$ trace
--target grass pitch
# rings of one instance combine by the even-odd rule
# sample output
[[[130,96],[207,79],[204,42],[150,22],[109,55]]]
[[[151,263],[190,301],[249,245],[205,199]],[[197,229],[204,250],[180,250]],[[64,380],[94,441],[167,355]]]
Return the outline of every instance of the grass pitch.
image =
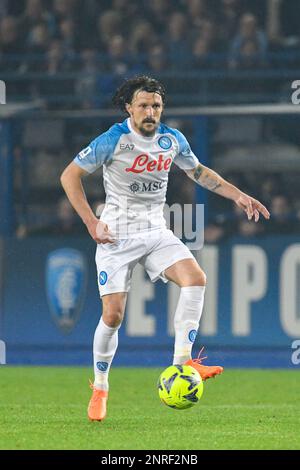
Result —
[[[111,373],[108,417],[103,423],[89,422],[86,416],[86,411],[91,392],[88,387],[88,378],[93,375],[90,368],[21,367],[2,366],[0,370],[0,449],[63,449],[132,450],[143,449],[150,450],[239,449],[300,449],[300,371],[258,370],[226,370],[223,375],[205,383],[203,397],[198,405],[188,410],[178,411],[164,406],[159,400],[156,385],[161,369],[113,368]]]

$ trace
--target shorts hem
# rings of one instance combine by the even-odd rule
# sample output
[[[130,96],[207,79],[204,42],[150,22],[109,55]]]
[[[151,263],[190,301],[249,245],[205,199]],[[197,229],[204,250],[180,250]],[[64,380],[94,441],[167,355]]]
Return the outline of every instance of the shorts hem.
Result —
[[[104,292],[99,289],[100,297],[102,297],[109,294],[117,293],[121,293],[125,292],[127,293],[130,289],[130,287],[126,288],[122,287],[118,287],[114,288],[106,289],[105,290]]]
[[[185,255],[176,257],[172,260],[169,260],[167,264],[161,270],[159,274],[155,275],[154,277],[150,277],[151,282],[155,282],[159,279],[160,279],[165,283],[166,283],[170,280],[168,279],[167,279],[163,273],[164,273],[166,269],[167,269],[177,262],[186,259],[195,259],[193,255],[191,253],[189,257],[189,255]]]

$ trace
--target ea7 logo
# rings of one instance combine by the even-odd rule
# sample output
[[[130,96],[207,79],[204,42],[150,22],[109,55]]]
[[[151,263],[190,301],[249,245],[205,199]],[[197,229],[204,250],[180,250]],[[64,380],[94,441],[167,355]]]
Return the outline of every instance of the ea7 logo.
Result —
[[[6,347],[5,342],[0,340],[0,364],[4,365],[5,363],[6,365]]]
[[[293,342],[291,346],[295,351],[292,353],[291,360],[294,365],[299,365],[300,363],[300,341],[299,339],[294,341]]]
[[[130,151],[134,150],[135,147],[134,144],[122,144],[121,142],[120,146],[120,150],[130,150]]]

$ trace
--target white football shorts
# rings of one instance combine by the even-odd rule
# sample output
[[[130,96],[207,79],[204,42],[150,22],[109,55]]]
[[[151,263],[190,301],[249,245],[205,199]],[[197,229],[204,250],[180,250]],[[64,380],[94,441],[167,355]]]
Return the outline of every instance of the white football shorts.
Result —
[[[97,267],[98,281],[100,296],[120,292],[128,292],[130,289],[132,273],[135,266],[139,263],[144,267],[152,282],[162,279],[163,282],[169,282],[164,275],[164,271],[178,261],[190,258],[195,259],[189,249],[183,244],[181,240],[174,235],[172,231],[167,229],[160,233],[160,238],[147,237],[143,238],[135,238],[118,240],[112,244],[98,244],[95,258]]]

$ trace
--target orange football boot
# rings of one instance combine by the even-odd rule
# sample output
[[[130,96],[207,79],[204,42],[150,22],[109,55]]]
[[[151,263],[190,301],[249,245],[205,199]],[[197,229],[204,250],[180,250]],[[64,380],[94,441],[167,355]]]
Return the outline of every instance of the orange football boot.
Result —
[[[206,379],[214,377],[217,375],[221,374],[223,371],[223,367],[219,366],[206,366],[202,365],[202,361],[208,357],[200,357],[204,349],[204,346],[200,351],[198,355],[198,358],[194,359],[191,359],[185,362],[185,365],[188,365],[193,367],[197,370],[201,377],[203,381],[208,380]]]
[[[106,412],[108,396],[108,391],[96,389],[94,385],[90,382],[90,387],[93,391],[88,407],[88,418],[92,421],[102,421],[104,420],[106,416]]]

